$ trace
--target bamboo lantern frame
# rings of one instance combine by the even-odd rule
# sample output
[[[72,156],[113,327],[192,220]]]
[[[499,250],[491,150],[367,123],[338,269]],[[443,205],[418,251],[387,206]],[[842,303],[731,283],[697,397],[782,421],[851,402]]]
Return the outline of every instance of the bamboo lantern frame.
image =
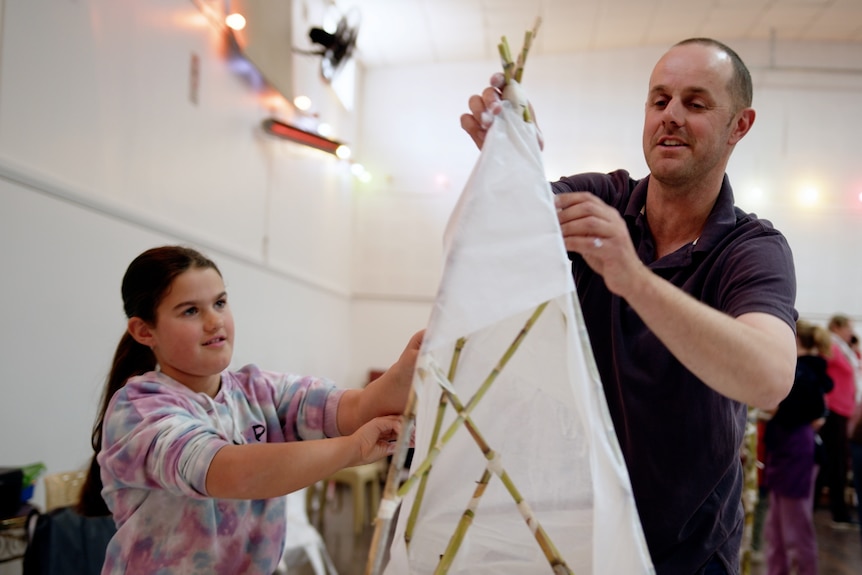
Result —
[[[433,363],[418,369],[420,377],[434,380],[442,389],[428,455],[399,487],[396,484],[404,469],[406,453],[415,423],[416,395],[412,390],[403,417],[404,424],[388,474],[379,512],[375,524],[375,529],[365,575],[378,575],[382,570],[385,551],[388,546],[392,518],[402,499],[418,483],[418,490],[411,509],[405,533],[405,542],[409,546],[422,501],[427,480],[436,459],[457,430],[462,426],[468,431],[488,462],[470,500],[455,529],[435,571],[435,575],[446,575],[475,516],[482,496],[492,477],[496,475],[503,483],[536,540],[555,575],[574,575],[499,460],[499,454],[492,449],[470,416],[470,412],[476,407],[515,353],[549,303],[545,302],[537,307],[476,392],[466,404],[462,403],[451,383],[455,376],[460,355],[467,341],[462,337],[456,343],[447,373]],[[448,406],[452,406],[457,414],[455,419],[441,436],[442,422]]]
[[[430,379],[440,386],[441,392],[428,454],[403,483],[398,484],[403,473],[410,439],[415,428],[416,394],[412,387],[402,419],[402,428],[387,476],[365,573],[369,575],[379,575],[382,571],[385,552],[388,547],[392,520],[404,496],[416,487],[417,493],[410,510],[405,529],[405,544],[410,544],[434,462],[455,432],[463,426],[469,433],[487,460],[487,464],[436,568],[435,575],[446,575],[478,510],[479,503],[492,477],[497,476],[503,484],[536,540],[555,575],[573,575],[573,571],[569,568],[501,463],[499,454],[493,450],[469,415],[500,374],[549,303],[545,302],[538,306],[476,392],[466,404],[462,403],[452,384],[467,339],[461,338],[456,342],[447,373],[434,363],[416,369],[422,380]],[[513,61],[507,39],[504,35],[498,47],[506,83],[521,81],[528,52],[537,33],[540,22],[538,18],[533,28],[525,33],[524,43],[517,60]],[[442,429],[443,419],[450,406],[455,410],[456,418],[444,432]],[[525,121],[532,122],[529,106],[525,106],[523,116]]]

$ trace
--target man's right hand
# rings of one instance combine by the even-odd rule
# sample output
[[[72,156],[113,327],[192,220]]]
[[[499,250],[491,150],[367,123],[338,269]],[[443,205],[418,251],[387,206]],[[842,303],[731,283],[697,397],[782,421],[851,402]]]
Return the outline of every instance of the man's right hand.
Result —
[[[496,73],[490,78],[490,85],[484,89],[481,95],[474,95],[469,98],[468,105],[471,113],[461,115],[460,119],[462,128],[467,132],[481,151],[488,131],[493,123],[496,116],[502,112],[502,94],[506,84],[504,74]],[[537,135],[540,148],[543,148],[543,137],[537,125]],[[535,115],[530,105],[530,111],[535,122]]]
[[[481,95],[472,95],[468,102],[470,113],[461,115],[461,126],[470,136],[481,151],[487,132],[494,120],[495,116],[502,112],[501,96],[505,81],[503,73],[497,73],[492,76],[488,87],[484,89]]]

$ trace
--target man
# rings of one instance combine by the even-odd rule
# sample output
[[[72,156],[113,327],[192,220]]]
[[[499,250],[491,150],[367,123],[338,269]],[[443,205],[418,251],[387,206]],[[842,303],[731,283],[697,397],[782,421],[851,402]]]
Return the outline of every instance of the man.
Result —
[[[735,145],[748,133],[755,119],[750,74],[734,50],[712,39],[690,39],[673,46],[657,63],[650,78],[643,133],[643,149],[651,174],[638,182],[624,171],[573,176],[552,183],[564,242],[572,260],[573,272],[590,338],[617,433],[627,464],[646,539],[658,574],[738,573],[743,514],[741,503],[742,476],[739,451],[744,431],[747,405],[771,410],[789,393],[795,371],[795,277],[791,253],[783,236],[767,222],[736,209],[725,169]],[[502,76],[497,74],[482,94],[469,98],[470,113],[461,117],[462,126],[480,148],[495,115],[503,108],[499,98]]]

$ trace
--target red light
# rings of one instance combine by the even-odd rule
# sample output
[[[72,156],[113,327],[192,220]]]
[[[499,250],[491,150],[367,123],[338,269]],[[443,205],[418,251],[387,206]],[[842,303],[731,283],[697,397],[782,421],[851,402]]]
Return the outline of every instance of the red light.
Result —
[[[316,133],[299,128],[274,119],[265,119],[263,123],[264,130],[268,133],[278,137],[286,139],[327,152],[328,153],[335,155],[337,150],[343,143],[326,138]]]

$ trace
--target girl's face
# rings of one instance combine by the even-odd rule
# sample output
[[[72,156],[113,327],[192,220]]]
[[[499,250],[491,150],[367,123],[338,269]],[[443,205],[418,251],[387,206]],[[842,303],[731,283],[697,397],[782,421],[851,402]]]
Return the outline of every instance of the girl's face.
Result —
[[[207,393],[213,396],[219,391],[220,373],[230,365],[234,335],[234,322],[227,300],[227,296],[221,276],[213,268],[192,268],[176,277],[156,311],[156,325],[149,327],[152,348],[162,372],[195,391]]]

